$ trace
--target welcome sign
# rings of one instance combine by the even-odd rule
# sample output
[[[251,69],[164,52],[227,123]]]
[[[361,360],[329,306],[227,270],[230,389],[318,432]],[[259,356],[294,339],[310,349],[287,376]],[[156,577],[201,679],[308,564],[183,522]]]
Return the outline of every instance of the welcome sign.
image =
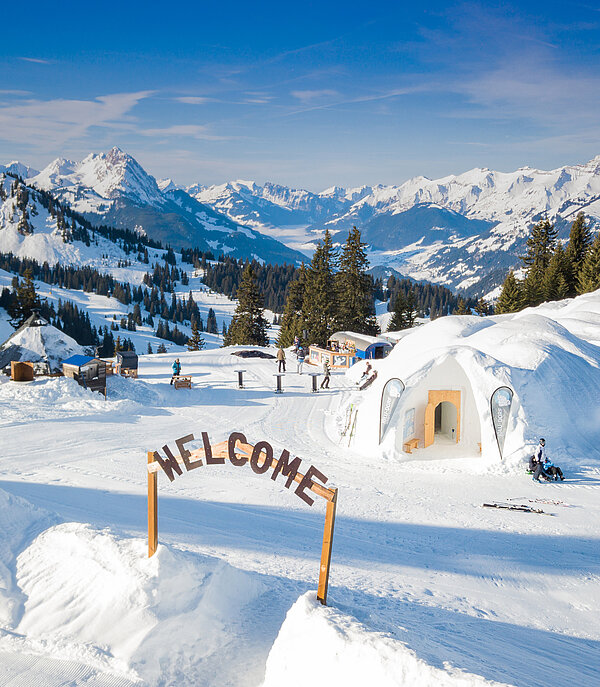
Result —
[[[284,485],[288,489],[296,482],[294,494],[310,507],[314,502],[308,491],[323,498],[327,501],[317,599],[326,604],[337,499],[337,490],[323,486],[329,479],[313,465],[309,466],[305,474],[301,474],[302,459],[298,457],[291,458],[290,452],[284,448],[278,459],[274,459],[274,449],[268,441],[259,441],[254,445],[250,445],[242,432],[232,432],[227,440],[216,444],[211,444],[207,432],[201,432],[203,448],[190,451],[186,446],[196,439],[191,433],[175,440],[177,455],[172,451],[168,444],[162,445],[162,455],[158,450],[148,452],[148,556],[154,555],[158,546],[158,488],[157,473],[161,469],[171,482],[183,474],[184,469],[189,472],[205,466],[231,464],[236,467],[249,466],[256,475],[270,475],[270,479],[275,482],[280,475],[285,481]]]

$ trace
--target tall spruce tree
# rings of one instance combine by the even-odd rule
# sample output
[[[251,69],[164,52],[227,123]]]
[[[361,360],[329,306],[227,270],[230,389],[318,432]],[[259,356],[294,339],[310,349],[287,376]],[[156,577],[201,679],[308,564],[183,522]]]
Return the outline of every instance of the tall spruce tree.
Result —
[[[17,284],[13,292],[12,302],[8,309],[8,313],[11,319],[11,325],[16,329],[22,325],[33,313],[41,308],[41,302],[35,288],[32,269],[30,267],[24,272],[23,279],[20,283],[17,279]]]
[[[520,284],[514,275],[512,269],[508,274],[503,284],[501,293],[496,303],[495,310],[496,314],[501,314],[517,312],[523,308]]]
[[[367,271],[369,264],[365,250],[366,244],[361,241],[360,231],[354,226],[349,232],[339,260],[339,270],[334,279],[336,302],[336,309],[335,322],[336,329],[371,335],[379,334],[379,327],[375,317],[373,295],[373,282]]]
[[[526,267],[530,269],[534,267],[540,269],[542,273],[548,266],[556,245],[557,231],[554,225],[545,217],[532,227],[530,235],[527,240],[527,253],[521,259]]]
[[[453,313],[455,315],[463,315],[470,314],[470,312],[466,302],[462,297],[459,296],[457,306]]]
[[[332,333],[336,310],[334,276],[334,269],[336,265],[336,256],[329,231],[327,229],[323,240],[318,243],[310,265],[306,271],[302,310],[303,320],[303,334],[306,330],[306,336],[299,337],[307,344],[313,343],[324,346]]]
[[[600,288],[600,232],[594,240],[582,266],[578,276],[578,294],[594,291]]]
[[[579,212],[571,227],[568,246],[566,252],[568,271],[566,276],[568,284],[568,295],[573,296],[577,293],[578,287],[578,276],[592,244],[592,237],[589,227],[586,223],[583,212]]]
[[[417,314],[416,310],[417,302],[414,290],[410,289],[406,295],[400,290],[395,300],[393,314],[388,327],[388,331],[399,331],[413,327]]]
[[[289,284],[287,299],[285,303],[283,316],[281,322],[281,328],[278,340],[278,345],[284,347],[292,346],[295,336],[301,337],[304,328],[303,307],[305,286],[306,284],[306,268],[303,263],[300,269],[297,279]]]
[[[263,315],[263,298],[256,285],[252,268],[248,263],[243,272],[241,281],[237,291],[238,304],[227,333],[224,338],[224,346],[235,345],[251,345],[264,346],[268,345],[268,339],[267,332],[268,324]]]
[[[571,269],[571,264],[566,254],[562,244],[558,243],[543,277],[542,285],[544,298],[545,301],[549,301],[560,300],[567,297],[569,290],[568,282]]]
[[[205,342],[200,332],[197,321],[193,317],[192,324],[192,330],[191,335],[186,344],[188,351],[199,351],[205,346]]]

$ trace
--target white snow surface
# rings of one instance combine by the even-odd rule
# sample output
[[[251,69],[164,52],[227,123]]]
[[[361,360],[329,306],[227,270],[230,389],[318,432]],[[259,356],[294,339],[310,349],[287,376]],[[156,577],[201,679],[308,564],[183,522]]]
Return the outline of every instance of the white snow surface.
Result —
[[[360,394],[353,383],[363,365],[332,375],[331,389],[312,394],[308,374],[298,375],[290,350],[283,394],[274,394],[275,360],[241,359],[225,348],[141,356],[138,380],[109,376],[107,400],[65,378],[41,378],[21,385],[0,377],[0,681],[13,687],[73,685],[187,685],[252,687],[295,684],[402,685],[557,687],[596,685],[600,668],[599,515],[600,463],[596,427],[600,292],[507,317],[439,319],[403,336],[389,359],[375,362],[381,377],[400,371],[408,387],[420,377],[429,357],[460,356],[481,394],[498,374],[514,385],[520,408],[509,434],[517,444],[545,433],[548,451],[565,468],[565,483],[533,484],[517,454],[503,463],[489,452],[458,457],[441,444],[435,456],[404,460],[363,441],[366,421],[380,397],[376,386]],[[146,557],[147,453],[193,432],[196,447],[204,430],[215,443],[234,431],[243,431],[250,442],[270,441],[277,457],[283,448],[302,458],[302,470],[314,464],[339,491],[327,609],[315,603],[325,505],[319,498],[310,508],[279,480],[230,464],[202,467],[171,482],[159,473],[159,551],[151,560]],[[485,509],[481,503],[511,499],[543,509],[547,515]],[[193,380],[192,390],[176,390],[168,384],[175,355]],[[351,401],[359,407],[356,439],[340,436],[340,424]],[[237,368],[245,369],[245,389],[237,389]],[[100,311],[110,305],[94,296],[91,304]]]

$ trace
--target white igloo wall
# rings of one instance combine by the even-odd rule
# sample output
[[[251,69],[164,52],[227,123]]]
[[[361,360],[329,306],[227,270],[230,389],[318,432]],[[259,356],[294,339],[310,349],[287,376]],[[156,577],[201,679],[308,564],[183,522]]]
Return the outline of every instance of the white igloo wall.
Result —
[[[452,391],[460,391],[460,436],[457,446],[458,450],[452,453],[463,455],[478,455],[481,441],[481,427],[480,414],[474,395],[472,386],[463,368],[453,357],[448,356],[432,365],[423,378],[414,386],[408,386],[400,400],[399,407],[395,414],[395,450],[397,454],[404,453],[403,446],[406,441],[414,437],[418,438],[420,448],[411,454],[414,459],[418,458],[424,446],[425,410],[429,401],[429,391],[447,390]],[[453,413],[445,413],[442,417],[442,434],[451,435]],[[439,435],[436,434],[433,449],[439,441]],[[426,448],[424,452],[433,453]]]

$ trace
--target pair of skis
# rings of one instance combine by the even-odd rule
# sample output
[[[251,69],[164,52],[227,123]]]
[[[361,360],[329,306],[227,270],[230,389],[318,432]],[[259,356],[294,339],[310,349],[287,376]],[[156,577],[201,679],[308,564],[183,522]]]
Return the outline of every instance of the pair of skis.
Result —
[[[345,436],[349,434],[348,443],[348,447],[349,447],[354,437],[356,426],[356,421],[358,412],[358,408],[354,408],[354,404],[350,404],[346,414],[346,421],[344,429],[341,434],[340,439],[340,443]]]
[[[523,504],[519,504],[507,502],[508,503],[500,502],[494,502],[492,503],[483,503],[482,507],[488,508],[503,509],[507,510],[514,511],[538,514],[542,514],[551,516],[555,515],[552,513],[548,513],[542,509],[534,508],[531,506]]]

